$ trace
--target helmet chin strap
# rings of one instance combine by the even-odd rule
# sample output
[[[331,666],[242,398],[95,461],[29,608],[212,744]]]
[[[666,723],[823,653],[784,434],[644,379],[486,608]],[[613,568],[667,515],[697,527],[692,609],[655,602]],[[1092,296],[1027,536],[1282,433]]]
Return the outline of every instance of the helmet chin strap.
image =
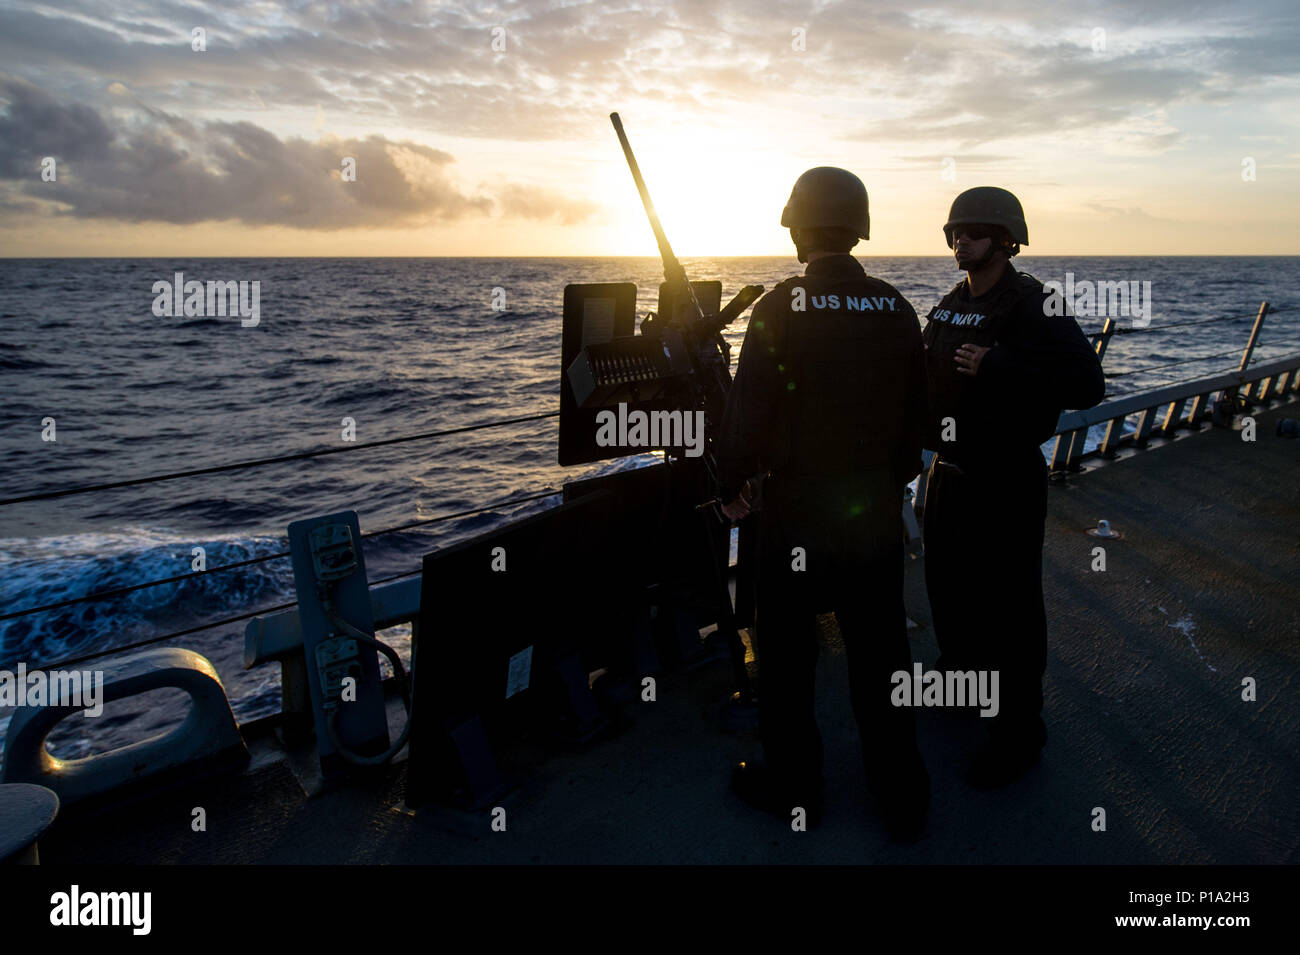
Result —
[[[988,265],[995,254],[1000,251],[1007,255],[1008,260],[1019,251],[1018,244],[1004,239],[1000,240],[995,236],[990,242],[988,249],[976,262],[970,264],[965,271],[978,271]]]
[[[790,232],[796,249],[797,261],[801,263],[807,263],[807,257],[808,249],[800,240],[800,230],[791,227]]]
[[[999,250],[991,241],[985,253],[975,262],[967,266],[966,271],[979,271],[988,265],[994,255]]]

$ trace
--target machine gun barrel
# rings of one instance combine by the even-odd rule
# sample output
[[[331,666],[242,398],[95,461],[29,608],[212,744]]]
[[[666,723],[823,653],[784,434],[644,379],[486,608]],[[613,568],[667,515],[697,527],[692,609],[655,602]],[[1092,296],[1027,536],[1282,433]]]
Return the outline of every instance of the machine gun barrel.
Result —
[[[696,319],[704,317],[698,301],[681,265],[675,256],[659,218],[623,127],[621,119],[617,112],[612,112],[610,117],[654,233],[664,265],[665,280],[678,288],[679,293],[689,297],[689,301],[694,310]]]
[[[717,315],[705,316],[692,286],[672,249],[647,188],[618,113],[613,111],[610,117],[660,250],[670,305],[668,315],[658,316],[665,327],[676,327],[686,340],[698,403],[715,424],[720,420],[731,381],[728,358],[728,347],[721,334],[723,328],[737,317],[763,293],[763,286],[747,286]],[[711,428],[706,433],[704,463],[711,477],[716,478],[717,470]]]

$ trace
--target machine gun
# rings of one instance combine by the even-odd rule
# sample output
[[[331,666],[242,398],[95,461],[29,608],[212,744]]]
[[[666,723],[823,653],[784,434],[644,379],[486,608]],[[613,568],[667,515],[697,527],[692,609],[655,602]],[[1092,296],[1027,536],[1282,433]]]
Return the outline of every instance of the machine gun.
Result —
[[[615,111],[610,117],[654,234],[664,266],[664,287],[660,290],[660,312],[642,323],[642,336],[660,339],[668,354],[679,341],[692,373],[684,379],[692,391],[690,406],[704,410],[706,419],[704,461],[710,480],[717,482],[717,464],[712,437],[721,422],[727,394],[731,385],[730,364],[730,347],[721,334],[723,329],[739,316],[763,294],[763,286],[747,285],[716,315],[706,315],[701,307],[693,286],[673,251],[658,216],[619,116]]]
[[[707,482],[708,489],[687,505],[699,513],[712,580],[711,595],[717,607],[719,632],[727,639],[739,688],[724,711],[735,727],[755,722],[754,699],[745,663],[745,647],[738,630],[726,576],[730,521],[722,514],[711,494],[718,477],[715,439],[731,384],[730,347],[721,332],[763,294],[763,286],[747,285],[722,309],[720,283],[692,283],[671,248],[617,112],[610,117],[658,244],[664,267],[658,310],[641,322],[640,335],[631,334],[629,307],[635,306],[635,286],[618,284],[566,287],[564,365],[568,389],[562,389],[560,461],[564,464],[647,451],[645,447],[598,450],[588,437],[601,410],[623,402],[662,410],[657,413],[703,414],[703,446],[698,458],[662,442],[672,468],[686,479],[673,481],[672,486],[700,491]],[[709,311],[701,305],[698,290],[711,285],[716,303]]]
[[[708,312],[702,307],[695,288],[672,249],[654,206],[618,114],[613,112],[610,117],[645,209],[663,260],[664,278],[657,312],[649,315],[640,325],[641,336],[611,334],[604,340],[588,340],[589,313],[584,315],[582,352],[565,358],[567,376],[579,408],[609,407],[624,401],[643,402],[652,400],[684,410],[703,410],[706,424],[703,462],[712,481],[718,476],[713,434],[720,425],[730,384],[730,347],[721,332],[763,294],[763,286],[746,285],[725,307]],[[584,313],[593,311],[584,301]],[[597,286],[606,291],[615,286]]]

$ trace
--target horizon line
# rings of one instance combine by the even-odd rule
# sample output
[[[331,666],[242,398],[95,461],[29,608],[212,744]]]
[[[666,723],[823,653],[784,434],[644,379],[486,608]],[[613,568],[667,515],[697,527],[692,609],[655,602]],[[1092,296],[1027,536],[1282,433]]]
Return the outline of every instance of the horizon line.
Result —
[[[450,259],[569,259],[578,260],[601,259],[660,259],[657,254],[627,255],[583,255],[579,254],[551,255],[248,255],[51,255],[41,256],[0,254],[0,261],[29,261],[79,259],[129,260],[166,259]],[[1300,252],[1288,253],[1059,253],[1037,255],[1030,253],[1022,253],[1015,258],[1235,258],[1300,258]],[[678,254],[677,259],[796,259],[793,254]],[[892,258],[951,259],[953,255],[923,254],[894,254],[866,255],[847,253],[857,258]]]

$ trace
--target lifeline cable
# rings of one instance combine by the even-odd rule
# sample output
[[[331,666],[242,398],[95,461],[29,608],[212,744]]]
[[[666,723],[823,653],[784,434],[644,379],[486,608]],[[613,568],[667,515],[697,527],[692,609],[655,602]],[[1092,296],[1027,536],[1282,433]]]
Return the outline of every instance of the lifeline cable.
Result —
[[[114,647],[51,664],[43,664],[31,667],[32,670],[65,669],[82,662],[145,647],[171,639],[245,620],[259,615],[294,608],[297,604],[297,600],[290,602],[243,613],[206,624],[177,631],[118,647]],[[467,514],[497,509],[510,505],[553,496],[562,492],[552,492],[478,509]],[[369,586],[373,587],[407,577],[418,575],[423,571],[418,570],[398,574],[370,582]],[[424,523],[450,519],[464,515],[459,514],[430,519]],[[33,608],[28,611],[20,611],[16,615],[37,612],[40,608]],[[83,599],[93,599],[95,595],[91,596]]]
[[[1235,349],[1230,351],[1207,356],[1186,359],[1124,371],[1106,375],[1107,380],[1154,371],[1172,366],[1216,359],[1240,354],[1240,349]]]
[[[1115,335],[1124,335],[1138,333],[1159,331],[1171,328],[1211,324],[1224,321],[1239,321],[1254,320],[1257,316],[1258,312],[1248,314],[1220,316],[1214,318],[1183,321],[1170,323],[1152,324],[1139,328],[1117,328],[1111,333]],[[1297,306],[1288,306],[1275,308],[1270,306],[1268,315],[1294,311]],[[1084,335],[1102,335],[1101,329],[1088,332]]]
[[[220,572],[289,557],[289,552],[285,551],[161,579],[92,593],[41,606],[0,614],[0,622],[87,602],[122,595],[155,586],[182,581]],[[421,520],[398,526],[362,533],[361,538],[377,537],[485,512],[554,496],[562,491],[547,491],[487,506]]]
[[[358,450],[369,449],[406,442],[444,437],[512,424],[558,417],[560,413],[556,411],[437,431],[384,439],[363,443],[280,456],[119,481],[0,499],[0,506],[65,497],[80,494],[159,482],[295,461]]]

